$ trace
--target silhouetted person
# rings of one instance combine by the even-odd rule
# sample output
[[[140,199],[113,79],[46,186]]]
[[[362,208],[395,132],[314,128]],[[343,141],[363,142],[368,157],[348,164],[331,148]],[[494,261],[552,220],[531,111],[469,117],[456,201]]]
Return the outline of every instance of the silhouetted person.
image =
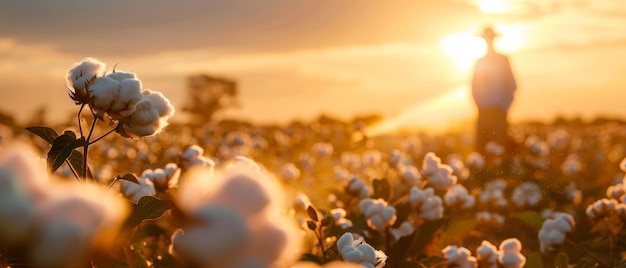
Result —
[[[496,35],[492,28],[488,27],[483,30],[482,36],[487,44],[487,51],[485,55],[476,61],[472,83],[472,95],[478,110],[478,116],[476,128],[476,150],[481,153],[485,153],[485,145],[490,141],[494,141],[508,149],[510,145],[510,140],[507,133],[508,127],[508,123],[507,118],[508,110],[513,100],[516,84],[510,65],[508,58],[504,55],[498,53],[494,50],[493,41]]]

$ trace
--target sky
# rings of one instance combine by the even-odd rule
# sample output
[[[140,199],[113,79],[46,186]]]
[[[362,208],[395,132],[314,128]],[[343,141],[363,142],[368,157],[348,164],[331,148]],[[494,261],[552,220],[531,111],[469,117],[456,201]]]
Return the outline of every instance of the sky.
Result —
[[[405,126],[441,126],[474,118],[475,110],[468,89],[473,61],[484,51],[484,45],[475,35],[484,27],[491,24],[500,35],[495,47],[509,56],[519,86],[510,113],[511,121],[550,120],[557,116],[626,116],[623,103],[626,96],[626,43],[626,0],[417,0],[377,1],[272,0],[190,1],[138,0],[132,1],[4,0],[0,5],[0,110],[14,113],[20,121],[31,117],[36,108],[45,105],[47,119],[65,118],[77,109],[65,93],[65,71],[84,57],[94,57],[117,69],[135,72],[145,87],[163,92],[177,107],[182,107],[186,97],[185,78],[192,74],[205,73],[236,79],[240,86],[240,108],[224,115],[264,123],[316,118],[321,113],[344,118],[375,113],[384,114],[386,128]],[[184,118],[180,110],[174,119]]]

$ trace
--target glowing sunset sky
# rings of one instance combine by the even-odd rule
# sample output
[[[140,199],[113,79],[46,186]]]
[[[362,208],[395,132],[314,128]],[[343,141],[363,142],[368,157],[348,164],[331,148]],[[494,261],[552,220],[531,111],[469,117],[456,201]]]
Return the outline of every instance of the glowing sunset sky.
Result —
[[[35,107],[45,104],[60,106],[62,111],[49,113],[49,120],[76,109],[64,91],[64,74],[71,64],[90,55],[120,69],[137,72],[145,87],[161,91],[173,101],[176,107],[181,107],[185,97],[185,75],[206,72],[238,79],[241,87],[241,108],[228,115],[265,122],[312,118],[322,112],[343,117],[376,112],[387,115],[398,124],[428,124],[443,120],[457,120],[474,116],[473,106],[467,94],[471,64],[481,46],[472,35],[486,25],[493,25],[501,35],[498,46],[510,56],[519,86],[511,112],[512,119],[552,119],[555,115],[584,116],[606,115],[626,116],[626,24],[626,0],[574,0],[382,1],[373,0],[357,1],[282,0],[188,1],[143,0],[131,1],[8,0],[0,2],[0,89],[2,96],[1,111],[21,111],[20,120],[29,117]]]

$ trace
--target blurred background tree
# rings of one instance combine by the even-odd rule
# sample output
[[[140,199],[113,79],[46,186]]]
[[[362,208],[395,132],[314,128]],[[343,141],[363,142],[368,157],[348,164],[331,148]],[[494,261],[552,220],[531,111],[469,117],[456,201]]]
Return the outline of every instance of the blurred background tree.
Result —
[[[238,86],[236,81],[231,79],[204,74],[198,74],[187,77],[188,98],[187,102],[182,109],[191,115],[190,124],[201,125],[212,120],[217,113],[228,108],[238,107]]]

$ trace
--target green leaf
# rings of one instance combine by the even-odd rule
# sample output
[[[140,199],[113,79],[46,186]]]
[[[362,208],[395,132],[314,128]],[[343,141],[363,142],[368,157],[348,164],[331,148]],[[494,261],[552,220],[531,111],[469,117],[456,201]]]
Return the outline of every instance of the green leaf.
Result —
[[[443,226],[447,222],[446,218],[433,221],[427,221],[422,224],[415,232],[411,244],[406,253],[405,257],[414,255],[421,252],[425,247],[433,238],[437,232],[437,230]]]
[[[119,175],[114,179],[117,180],[125,180],[139,185],[140,183],[135,175],[131,174],[125,174],[123,175]]]
[[[387,180],[385,179],[374,179],[373,182],[373,188],[374,192],[373,199],[375,199],[380,198],[385,200],[389,200],[391,193],[391,188]]]
[[[307,208],[307,213],[308,215],[313,221],[318,222],[319,220],[316,209],[311,205],[310,204]]]
[[[518,219],[525,223],[525,225],[531,228],[537,232],[542,229],[541,228],[543,224],[544,220],[544,219],[540,214],[534,211],[522,211],[524,212],[514,213],[513,217]]]
[[[70,131],[66,131],[64,134],[58,137],[53,141],[52,146],[47,156],[47,160],[48,168],[51,175],[67,160],[74,149],[81,146],[85,145],[85,140],[82,138],[77,140],[74,133]]]
[[[83,166],[83,154],[77,150],[72,150],[71,154],[70,155],[67,160],[69,162],[67,162],[74,170],[80,174],[82,172]],[[93,178],[93,174],[92,174],[90,169],[88,167],[87,172],[87,178]]]
[[[137,204],[133,206],[131,214],[129,218],[127,219],[126,226],[131,228],[139,224],[145,220],[155,220],[161,217],[167,210],[175,208],[175,205],[172,200],[162,200],[155,197],[149,196],[145,196],[140,198]]]
[[[26,130],[40,137],[52,145],[54,141],[58,136],[58,135],[54,129],[48,127],[42,126],[37,126],[35,127],[27,127]]]

